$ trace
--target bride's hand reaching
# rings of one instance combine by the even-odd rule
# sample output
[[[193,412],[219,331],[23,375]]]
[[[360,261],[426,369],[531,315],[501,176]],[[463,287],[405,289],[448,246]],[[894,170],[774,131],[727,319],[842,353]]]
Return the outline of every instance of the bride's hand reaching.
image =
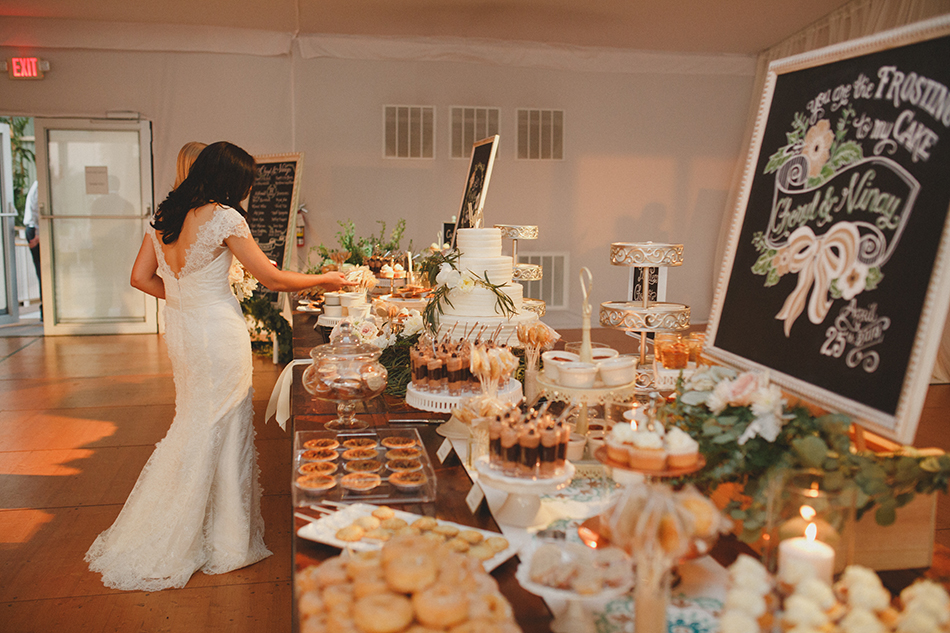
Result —
[[[350,287],[358,285],[358,282],[347,280],[344,274],[338,271],[332,271],[319,275],[321,281],[316,284],[329,291],[334,291],[346,287]]]

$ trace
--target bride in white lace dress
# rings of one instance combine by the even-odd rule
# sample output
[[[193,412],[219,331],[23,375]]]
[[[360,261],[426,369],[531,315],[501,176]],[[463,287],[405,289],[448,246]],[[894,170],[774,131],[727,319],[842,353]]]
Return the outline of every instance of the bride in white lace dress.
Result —
[[[340,273],[313,275],[277,270],[254,242],[240,207],[254,179],[255,160],[239,147],[223,142],[208,146],[196,160],[186,180],[161,204],[133,265],[132,286],[165,300],[166,339],[176,390],[176,415],[165,438],[157,445],[114,524],[98,537],[85,556],[92,570],[101,573],[104,585],[123,590],[155,590],[184,586],[196,570],[217,575],[252,564],[272,554],[264,544],[253,420],[250,340],[240,306],[230,291],[228,273],[234,255],[264,286],[277,291],[295,291],[319,285],[334,289],[349,285]]]

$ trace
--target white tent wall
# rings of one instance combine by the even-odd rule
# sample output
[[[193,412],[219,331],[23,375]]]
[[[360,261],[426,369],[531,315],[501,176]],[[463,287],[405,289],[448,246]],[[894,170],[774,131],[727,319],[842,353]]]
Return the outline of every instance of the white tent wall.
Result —
[[[450,62],[315,59],[298,61],[296,76],[297,149],[306,152],[304,200],[308,209],[308,244],[333,242],[338,220],[353,219],[361,236],[380,231],[376,220],[385,220],[389,231],[400,217],[407,220],[407,235],[421,248],[433,240],[440,225],[458,211],[469,161],[449,158],[449,107],[483,106],[500,108],[500,145],[486,203],[486,223],[539,225],[540,239],[520,245],[520,251],[565,251],[570,253],[571,306],[566,315],[551,314],[546,320],[556,326],[579,326],[580,290],[576,270],[585,265],[594,273],[594,302],[621,299],[626,295],[628,269],[609,266],[609,244],[614,241],[672,241],[685,243],[685,265],[669,275],[669,297],[692,305],[694,322],[706,320],[712,299],[716,243],[734,170],[745,149],[740,146],[753,78],[751,74],[629,73],[595,73]],[[382,105],[426,105],[436,107],[436,159],[383,159]],[[565,111],[564,161],[516,160],[516,109],[525,107]]]
[[[486,204],[486,223],[538,224],[541,239],[521,246],[521,251],[569,251],[570,310],[545,319],[557,328],[580,324],[579,267],[588,266],[594,274],[593,303],[625,297],[628,269],[609,266],[609,244],[614,241],[668,241],[685,243],[685,265],[670,272],[668,298],[692,305],[694,323],[708,318],[717,266],[716,243],[736,165],[745,157],[742,141],[754,77],[754,60],[742,58],[724,65],[720,56],[653,55],[620,71],[599,72],[474,62],[300,57],[295,46],[292,56],[173,52],[1,48],[2,57],[31,54],[50,61],[53,70],[40,82],[6,82],[0,101],[0,114],[104,116],[107,111],[134,110],[153,122],[156,203],[173,182],[175,155],[184,141],[229,139],[255,154],[305,152],[301,200],[309,208],[307,245],[334,243],[338,220],[354,219],[359,236],[380,231],[376,219],[386,220],[389,231],[400,217],[407,219],[406,245],[411,237],[418,249],[432,241],[439,226],[458,211],[468,161],[448,158],[450,105],[494,106],[501,110],[501,145]],[[436,155],[434,160],[383,159],[382,108],[385,104],[428,105],[436,107]],[[524,107],[565,111],[565,155],[562,161],[521,161],[515,159],[515,110]]]

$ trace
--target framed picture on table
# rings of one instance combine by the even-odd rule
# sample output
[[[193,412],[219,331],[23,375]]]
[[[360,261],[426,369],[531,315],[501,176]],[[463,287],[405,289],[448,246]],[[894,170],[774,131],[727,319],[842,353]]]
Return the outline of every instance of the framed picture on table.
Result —
[[[469,170],[455,229],[452,235],[452,247],[456,245],[456,236],[459,228],[476,228],[482,226],[484,204],[496,153],[499,136],[495,135],[477,142],[473,146]]]
[[[710,356],[741,369],[768,370],[771,380],[791,392],[828,409],[850,414],[856,423],[895,441],[907,444],[914,439],[950,300],[950,93],[950,15],[782,60],[770,64],[706,337]]]

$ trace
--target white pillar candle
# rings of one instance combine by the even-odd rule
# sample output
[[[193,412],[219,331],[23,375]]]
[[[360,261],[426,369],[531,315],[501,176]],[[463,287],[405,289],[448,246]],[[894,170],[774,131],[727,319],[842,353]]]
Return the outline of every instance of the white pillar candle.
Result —
[[[815,539],[817,528],[814,523],[810,523],[805,531],[806,535],[802,537],[789,538],[780,542],[778,560],[779,578],[787,582],[792,579],[785,577],[794,569],[806,566],[812,569],[816,578],[831,585],[833,576],[835,553],[831,546]],[[791,576],[798,576],[796,572]]]

